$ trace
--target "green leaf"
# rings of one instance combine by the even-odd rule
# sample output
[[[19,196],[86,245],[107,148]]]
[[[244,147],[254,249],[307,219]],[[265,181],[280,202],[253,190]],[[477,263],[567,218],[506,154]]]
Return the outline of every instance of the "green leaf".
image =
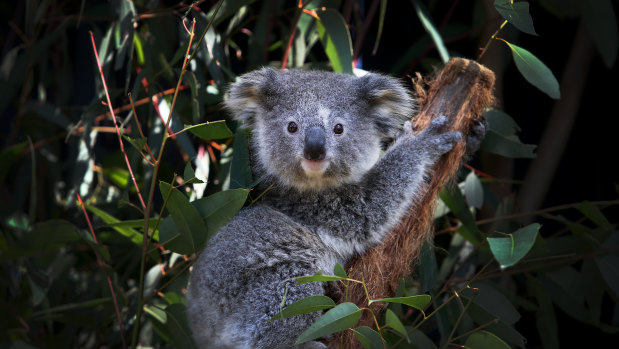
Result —
[[[480,209],[483,203],[483,189],[480,181],[476,174],[472,170],[467,176],[464,183],[464,193],[468,204],[477,208]]]
[[[488,325],[485,329],[493,333],[507,343],[513,346],[524,348],[526,339],[517,331],[511,326],[507,324],[501,319],[498,318],[487,310],[480,306],[476,302],[471,302],[466,314],[469,315],[474,322],[479,325],[487,325],[489,322],[494,321],[491,325]]]
[[[578,205],[578,210],[598,226],[606,230],[612,230],[613,226],[611,224],[598,207],[595,206],[589,202],[585,201]]]
[[[559,99],[560,95],[559,84],[551,70],[542,62],[530,52],[525,49],[511,43],[504,41],[509,47],[511,49],[514,60],[518,69],[527,81],[554,99]]]
[[[153,306],[145,305],[143,310],[156,320],[164,324],[167,322],[167,315],[165,311],[157,306]]]
[[[325,9],[316,11],[319,20],[317,24],[319,36],[326,54],[333,67],[334,72],[353,74],[352,49],[352,43],[346,22],[340,13],[332,9]]]
[[[353,327],[360,319],[362,310],[352,303],[348,302],[337,305],[322,316],[304,332],[300,336],[295,343],[296,345],[337,332]]]
[[[252,172],[250,167],[249,142],[249,130],[238,127],[236,131],[233,142],[233,150],[232,159],[230,165],[230,189],[243,188],[250,188],[253,181],[252,176]]]
[[[434,247],[432,244],[426,241],[421,249],[418,266],[418,276],[417,278],[420,283],[420,292],[427,292],[431,290],[435,287],[438,277],[438,267]]]
[[[207,229],[198,211],[188,200],[186,196],[177,189],[172,188],[170,184],[160,181],[159,185],[164,201],[170,192],[166,207],[172,217],[178,232],[179,238],[177,238],[173,247],[167,244],[166,247],[180,254],[191,254],[199,251],[205,245],[207,237]]]
[[[123,168],[117,167],[107,167],[103,169],[103,174],[107,176],[112,183],[120,188],[125,188],[129,184],[130,176],[129,171]]]
[[[143,236],[139,232],[133,229],[133,225],[139,222],[143,228],[144,220],[138,220],[134,222],[123,222],[114,217],[106,212],[94,206],[88,204],[84,204],[87,210],[94,214],[106,223],[113,229],[130,240],[135,244],[139,246],[142,246]]]
[[[346,280],[346,278],[344,277],[327,275],[323,275],[321,271],[319,271],[319,272],[313,275],[309,276],[304,276],[296,277],[295,279],[297,284],[301,284],[310,282],[314,282],[335,281]]]
[[[469,336],[465,342],[464,347],[468,349],[499,349],[503,348],[510,349],[510,346],[498,337],[492,333],[487,331],[482,330],[474,333]]]
[[[111,297],[107,297],[103,298],[100,298],[89,300],[85,302],[77,303],[70,303],[62,305],[33,312],[32,314],[32,318],[44,316],[56,313],[62,313],[70,311],[94,307],[113,301]]]
[[[334,267],[334,275],[340,277],[346,278],[347,277],[346,272],[342,266],[338,263],[336,263],[336,264]]]
[[[195,173],[191,165],[191,162],[187,162],[185,167],[184,170],[183,179],[185,183],[185,184],[204,183],[203,181],[195,177]]]
[[[426,31],[431,37],[438,51],[442,61],[444,64],[448,62],[450,57],[440,34],[431,21],[430,16],[427,10],[421,3],[419,0],[411,0],[414,6],[417,14],[423,26]]]
[[[385,347],[382,339],[379,333],[372,329],[366,326],[362,326],[350,330],[352,330],[359,341],[365,349],[384,349]]]
[[[617,57],[618,43],[618,29],[616,17],[611,1],[607,0],[596,0],[594,1],[580,1],[580,8],[583,21],[605,64],[609,69],[613,67]]]
[[[124,135],[122,135],[123,139],[127,140],[132,146],[140,152],[142,152],[148,140],[146,137],[142,137],[138,139],[134,139],[128,136]]]
[[[518,230],[511,234],[507,234],[509,237],[493,238],[487,238],[492,253],[500,265],[501,270],[514,265],[527,254],[533,245],[538,234],[540,224],[534,223]]]
[[[309,313],[329,308],[335,307],[335,302],[330,298],[326,296],[311,296],[306,298],[302,299],[291,304],[275,315],[270,319],[270,321],[282,319],[288,317],[295,315]]]
[[[510,300],[500,290],[498,286],[491,282],[475,282],[470,285],[471,287],[464,290],[461,294],[464,298],[473,299],[474,303],[481,307],[489,313],[498,318],[507,325],[513,326],[521,317],[520,315]],[[474,292],[472,288],[477,289],[478,296],[473,298]]]
[[[440,198],[456,217],[460,219],[462,224],[459,228],[458,231],[465,239],[476,245],[483,240],[483,235],[475,223],[475,219],[473,217],[459,188],[455,186],[452,191],[442,190],[440,194]]]
[[[511,158],[535,158],[536,156],[533,151],[537,147],[533,145],[522,144],[516,134],[520,129],[513,119],[507,114],[498,110],[487,110],[484,115],[488,122],[488,131],[486,137],[482,143],[481,148],[489,152]]]
[[[555,349],[559,349],[558,330],[557,321],[553,304],[548,294],[548,290],[546,290],[541,282],[537,279],[530,276],[527,279],[527,292],[537,299],[538,307],[536,314],[536,325],[544,348]]]
[[[371,300],[367,303],[371,304],[375,302],[386,302],[393,303],[404,304],[419,310],[422,311],[426,308],[431,299],[431,295],[415,295],[417,296],[398,297],[386,298]]]
[[[387,4],[387,0],[381,0],[380,4],[379,21],[378,26],[377,35],[374,47],[372,53],[373,55],[376,54],[380,41],[383,32],[384,22],[386,12]]]
[[[232,131],[228,128],[224,120],[220,120],[218,121],[208,122],[196,125],[190,126],[185,125],[183,131],[189,131],[198,137],[205,140],[209,140],[226,139],[232,137],[233,135]]]
[[[385,326],[393,329],[398,333],[404,337],[408,343],[410,343],[410,339],[409,338],[406,330],[404,326],[400,320],[391,309],[387,309],[385,315]]]
[[[499,13],[510,23],[523,32],[533,35],[538,35],[535,31],[533,24],[533,21],[529,13],[529,4],[523,1],[517,2],[513,2],[509,0],[495,0],[494,6]]]
[[[177,348],[189,349],[196,348],[191,338],[192,338],[187,321],[186,308],[184,304],[180,303],[174,303],[165,308],[166,318],[166,323],[165,328],[169,337],[170,342]]]
[[[224,191],[218,192],[207,197],[193,201],[192,204],[195,208],[206,225],[206,240],[214,234],[223,226],[229,222],[243,206],[247,199],[249,193],[249,189],[232,189]]]

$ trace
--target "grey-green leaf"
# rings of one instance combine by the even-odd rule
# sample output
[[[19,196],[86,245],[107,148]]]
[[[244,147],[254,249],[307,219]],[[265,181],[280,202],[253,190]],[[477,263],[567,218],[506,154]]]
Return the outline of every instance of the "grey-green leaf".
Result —
[[[540,224],[535,223],[517,230],[513,234],[508,234],[508,237],[492,238],[487,239],[492,253],[500,265],[502,269],[512,266],[522,259],[529,251],[533,245],[538,234]]]
[[[416,12],[424,28],[428,33],[432,39],[438,51],[442,61],[444,64],[448,62],[450,57],[440,34],[433,24],[431,20],[430,16],[428,12],[419,0],[412,0]]]
[[[527,81],[554,99],[559,99],[560,95],[559,84],[551,70],[540,60],[527,50],[518,46],[505,41],[511,50],[517,68]]]
[[[271,321],[281,319],[295,315],[309,313],[330,308],[335,307],[335,302],[330,298],[326,296],[312,296],[305,298],[291,304],[275,315],[269,320]]]
[[[249,193],[249,189],[232,189],[224,191],[218,192],[207,197],[196,200],[192,203],[206,225],[207,238],[214,234],[233,217],[243,206]]]
[[[492,333],[487,331],[483,331],[476,332],[470,335],[465,342],[464,347],[468,349],[500,349],[504,348],[506,349],[510,349],[510,346],[498,337]]]
[[[535,31],[532,18],[529,13],[529,4],[523,1],[517,2],[512,2],[509,0],[495,0],[494,6],[499,13],[510,23],[523,32],[533,35],[538,35]]]
[[[209,140],[226,139],[232,137],[233,135],[232,131],[228,128],[224,120],[217,121],[209,122],[191,126],[185,126],[184,130],[189,131],[198,137],[205,140]]]
[[[166,207],[172,217],[179,235],[177,248],[174,252],[181,254],[190,254],[199,251],[205,244],[207,236],[206,226],[198,212],[188,200],[186,196],[178,190],[171,187],[169,183],[160,182],[159,186],[164,200],[170,192]]]
[[[295,345],[299,344],[334,333],[353,327],[360,319],[362,310],[352,303],[347,302],[338,305],[327,312],[322,316],[304,332],[300,336],[295,343]]]
[[[384,349],[385,347],[381,338],[380,334],[374,330],[366,326],[362,326],[357,328],[351,329],[355,334],[360,343],[362,344],[365,349]]]
[[[409,338],[406,330],[403,324],[402,323],[392,310],[388,309],[387,308],[385,315],[385,326],[389,327],[393,329],[405,338],[408,343],[410,343],[410,339]]]
[[[481,183],[479,179],[472,170],[467,176],[465,180],[464,191],[466,199],[468,204],[477,208],[481,208],[483,201],[483,189]]]

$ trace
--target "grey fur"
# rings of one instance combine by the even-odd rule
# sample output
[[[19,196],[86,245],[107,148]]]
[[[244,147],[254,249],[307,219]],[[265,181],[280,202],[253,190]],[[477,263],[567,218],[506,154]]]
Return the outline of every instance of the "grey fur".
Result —
[[[293,70],[279,72],[266,68],[243,75],[231,88],[226,106],[233,116],[252,129],[252,171],[263,180],[258,191],[274,184],[258,203],[241,211],[211,239],[194,266],[188,297],[188,316],[195,341],[202,348],[290,348],[301,333],[319,317],[318,313],[300,315],[271,322],[267,321],[279,311],[284,290],[287,283],[286,306],[305,297],[325,294],[325,285],[317,282],[299,285],[290,280],[296,276],[311,275],[319,271],[330,275],[336,263],[345,264],[354,254],[361,253],[377,243],[401,219],[407,208],[423,189],[423,177],[440,156],[449,151],[461,136],[458,132],[441,133],[447,118],[439,117],[423,132],[414,135],[409,119],[413,113],[413,100],[397,80],[378,74],[369,74],[360,78],[327,72]],[[321,165],[304,159],[304,131],[314,126],[324,129],[326,158]],[[380,158],[381,145],[398,134],[402,133]],[[323,344],[316,341],[297,348],[325,348]],[[298,129],[293,134],[288,131],[289,122],[295,122]],[[337,123],[344,125],[341,135],[332,131]]]

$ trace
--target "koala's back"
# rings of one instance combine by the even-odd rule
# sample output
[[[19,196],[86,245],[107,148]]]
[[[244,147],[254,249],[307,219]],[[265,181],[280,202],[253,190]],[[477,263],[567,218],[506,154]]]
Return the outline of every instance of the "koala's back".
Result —
[[[280,310],[272,304],[280,304],[286,288],[286,305],[309,296],[323,293],[323,286],[319,283],[296,285],[291,277],[314,274],[326,258],[325,254],[328,250],[318,237],[276,210],[263,206],[255,206],[243,210],[211,240],[194,265],[192,280],[188,295],[188,317],[196,343],[201,348],[290,348],[296,339],[320,314],[307,314],[300,320],[298,316],[271,322],[267,321]],[[272,342],[275,337],[278,342]]]

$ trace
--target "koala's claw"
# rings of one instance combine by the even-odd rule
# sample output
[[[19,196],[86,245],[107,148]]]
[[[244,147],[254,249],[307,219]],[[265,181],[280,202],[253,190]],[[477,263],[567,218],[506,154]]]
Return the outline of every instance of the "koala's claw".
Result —
[[[413,126],[411,121],[409,120],[405,122],[403,126],[403,133],[407,135],[412,135],[413,133]]]
[[[461,133],[456,131],[445,133],[439,135],[435,140],[436,148],[440,155],[444,154],[450,151],[454,147],[456,143],[462,139]]]

